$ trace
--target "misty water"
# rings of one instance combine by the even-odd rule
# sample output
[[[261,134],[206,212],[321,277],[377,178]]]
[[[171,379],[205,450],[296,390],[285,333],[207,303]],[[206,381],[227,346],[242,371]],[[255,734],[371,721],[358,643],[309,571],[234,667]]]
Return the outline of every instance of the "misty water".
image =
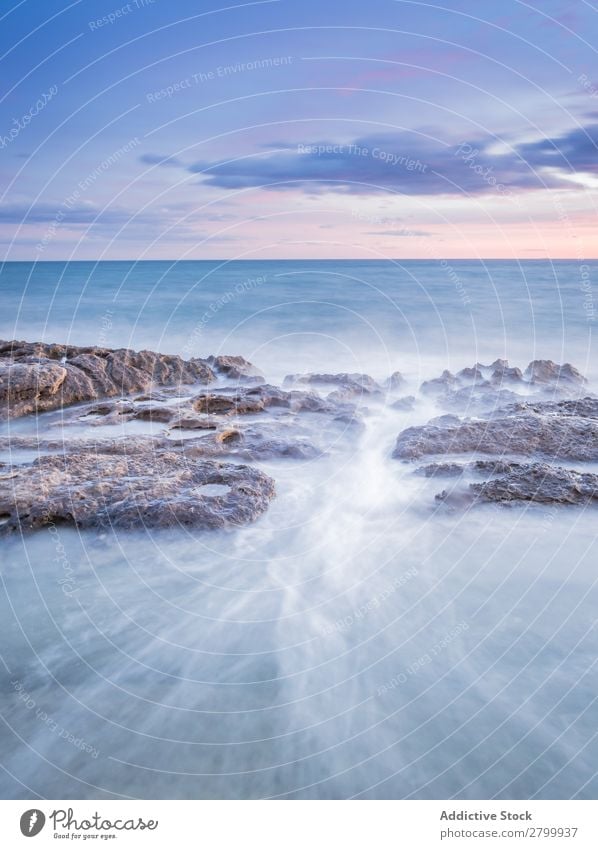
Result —
[[[398,432],[442,412],[425,401],[408,413],[373,403],[360,430],[324,433],[326,456],[311,461],[281,460],[254,463],[276,480],[277,497],[257,523],[233,530],[203,533],[189,529],[80,531],[63,526],[2,540],[2,772],[0,788],[4,797],[98,798],[595,798],[597,792],[596,671],[596,507],[488,506],[452,511],[433,497],[444,484],[413,474],[413,467],[390,457]],[[149,349],[194,356],[222,353],[243,354],[274,384],[293,371],[367,372],[380,381],[399,368],[409,381],[404,394],[415,394],[422,379],[502,356],[521,367],[539,356],[574,363],[597,389],[591,286],[578,263],[254,262],[227,263],[147,263],[5,264],[0,275],[5,310],[0,320],[1,337]],[[82,436],[93,428],[65,426],[57,412],[4,424],[2,433]]]

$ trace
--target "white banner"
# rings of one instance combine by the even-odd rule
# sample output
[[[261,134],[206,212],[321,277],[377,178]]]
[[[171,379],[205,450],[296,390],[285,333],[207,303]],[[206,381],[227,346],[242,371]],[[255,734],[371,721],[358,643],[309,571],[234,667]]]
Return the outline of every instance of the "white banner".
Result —
[[[598,846],[598,804],[590,801],[492,802],[392,801],[84,801],[5,801],[0,803],[0,847],[60,845],[58,841],[75,841],[81,844],[145,847],[225,847],[258,846],[262,849],[318,849],[325,847],[360,849],[375,847],[407,847],[411,849],[432,849],[436,847],[550,847],[594,849]]]

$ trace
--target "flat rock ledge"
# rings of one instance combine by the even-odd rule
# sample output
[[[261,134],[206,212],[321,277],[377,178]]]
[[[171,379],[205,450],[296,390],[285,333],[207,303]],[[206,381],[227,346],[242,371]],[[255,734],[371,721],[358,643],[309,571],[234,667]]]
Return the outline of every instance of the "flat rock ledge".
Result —
[[[18,530],[26,531],[51,525],[69,524],[82,528],[118,527],[123,528],[162,528],[185,526],[203,530],[242,525],[258,518],[267,508],[275,493],[274,481],[256,468],[203,459],[193,459],[180,452],[157,449],[142,450],[137,444],[137,452],[118,455],[89,450],[42,456],[31,463],[5,466],[0,470],[0,534]]]
[[[575,400],[518,402],[484,419],[460,419],[454,416],[443,416],[420,427],[410,427],[399,434],[392,456],[410,462],[424,457],[436,460],[415,469],[415,474],[428,478],[451,478],[456,480],[452,486],[436,495],[437,500],[455,508],[481,502],[507,503],[512,502],[531,502],[545,504],[588,504],[598,500],[598,475],[589,470],[565,468],[554,461],[567,460],[585,463],[598,461],[598,399],[589,396]],[[463,462],[458,461],[459,455],[473,455],[474,459]],[[480,483],[474,480],[481,476],[488,478]]]
[[[559,405],[549,404],[544,408],[539,402],[528,408],[487,419],[469,420],[440,425],[432,422],[422,426],[408,428],[399,434],[392,457],[402,459],[417,459],[425,456],[475,453],[529,457],[540,455],[544,457],[582,461],[598,461],[598,420],[592,415],[598,404],[595,399],[587,398],[583,402],[563,402]]]
[[[82,402],[140,392],[150,392],[154,386],[170,386],[212,383],[218,374],[244,382],[253,382],[261,379],[254,367],[242,357],[210,357],[205,360],[197,358],[185,360],[175,355],[165,355],[146,350],[138,352],[128,349],[111,349],[13,341],[0,341],[0,418],[13,418],[36,412],[42,412]]]
[[[485,473],[494,473],[498,476],[482,482],[469,484],[468,496],[461,490],[443,491],[437,495],[435,499],[449,503],[462,504],[464,500],[506,504],[512,502],[531,502],[545,504],[586,504],[598,500],[598,475],[541,463],[532,463],[528,464],[493,462],[488,461],[468,464],[458,467],[449,468],[447,464],[438,466],[437,473],[452,476],[457,476],[468,471],[480,474]],[[426,467],[424,474],[431,467]]]

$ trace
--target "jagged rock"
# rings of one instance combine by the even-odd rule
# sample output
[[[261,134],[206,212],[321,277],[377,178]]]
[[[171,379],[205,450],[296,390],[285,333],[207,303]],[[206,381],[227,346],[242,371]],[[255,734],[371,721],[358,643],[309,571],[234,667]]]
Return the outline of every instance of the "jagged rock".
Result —
[[[160,354],[150,351],[135,352],[128,349],[114,350],[94,347],[88,348],[52,344],[17,342],[1,342],[0,347],[0,416],[6,418],[44,411],[99,398],[151,390],[153,385],[168,385],[208,383],[214,380],[214,373],[206,361],[198,359],[186,361],[177,356]]]
[[[511,390],[503,389],[497,389],[488,382],[475,385],[450,392],[438,399],[438,406],[445,409],[465,411],[472,413],[484,413],[494,411],[519,401],[521,396]]]
[[[493,385],[501,385],[504,383],[519,384],[523,384],[524,382],[523,374],[519,368],[515,367],[509,367],[506,365],[502,365],[493,370],[490,380]]]
[[[385,383],[385,388],[392,392],[400,391],[404,387],[406,382],[403,376],[400,371],[395,371],[390,376]]]
[[[584,461],[598,461],[598,421],[573,415],[565,416],[523,413],[507,416],[499,416],[488,420],[466,421],[454,426],[442,427],[431,424],[418,427],[410,427],[399,434],[393,454],[395,458],[413,459],[428,455],[469,453],[504,454],[527,456],[538,454],[555,458],[566,458]]]
[[[284,380],[283,385],[293,385],[326,386],[335,385],[346,391],[350,391],[357,395],[368,395],[373,394],[378,395],[382,393],[382,387],[369,375],[357,373],[344,373],[330,374],[308,373],[304,374],[287,375]]]
[[[70,523],[82,528],[108,526],[127,527],[167,527],[183,525],[204,529],[238,525],[254,520],[265,511],[274,493],[274,483],[267,475],[254,468],[191,458],[184,453],[153,447],[143,450],[137,441],[138,451],[127,451],[119,455],[101,453],[97,450],[77,451],[44,456],[31,463],[6,467],[0,479],[0,531],[29,530],[53,523]],[[229,488],[225,492],[214,495],[206,487],[216,484]]]
[[[287,392],[269,384],[262,384],[248,389],[240,389],[231,394],[219,393],[203,393],[197,396],[193,402],[193,407],[196,411],[213,415],[242,415],[258,413],[272,407],[278,407],[290,409],[293,405],[293,393]],[[314,395],[315,401],[321,405],[321,399]],[[299,397],[305,393],[298,393]]]
[[[552,384],[565,383],[580,386],[586,385],[587,381],[575,367],[568,363],[561,366],[550,360],[533,360],[527,367],[525,374],[531,383],[536,384]]]
[[[465,469],[464,465],[456,463],[434,463],[420,467],[415,470],[415,474],[421,475],[428,478],[433,477],[456,477],[462,475]]]
[[[264,381],[264,377],[255,366],[241,356],[227,356],[223,355],[215,356],[212,355],[206,359],[210,366],[219,374],[225,375],[227,378],[234,379],[240,382],[260,382]]]
[[[541,503],[579,504],[598,499],[598,474],[586,473],[539,463],[516,466],[506,475],[481,483],[470,484],[470,488],[477,500],[489,502],[504,502],[523,501]]]
[[[456,376],[458,380],[464,381],[483,382],[485,379],[482,373],[478,367],[476,366],[470,368],[464,368],[459,371]]]
[[[455,388],[458,384],[457,377],[447,370],[444,370],[440,377],[422,383],[420,390],[423,394],[430,395],[445,395]]]
[[[592,419],[598,419],[598,398],[587,396],[582,398],[553,401],[538,401],[532,400],[520,401],[504,408],[501,412],[507,414],[530,412],[544,415],[575,416]]]

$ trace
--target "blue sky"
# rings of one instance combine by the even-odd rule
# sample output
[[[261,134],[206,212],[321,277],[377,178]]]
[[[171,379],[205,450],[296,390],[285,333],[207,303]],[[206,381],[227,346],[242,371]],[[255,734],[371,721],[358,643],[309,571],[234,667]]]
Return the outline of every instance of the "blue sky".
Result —
[[[48,2],[24,0],[1,5],[0,42],[2,91],[0,109],[0,245],[4,259],[292,257],[571,257],[579,259],[598,256],[595,216],[598,190],[598,8],[586,0],[425,3],[401,0],[327,2],[280,0],[231,5],[163,0]]]

